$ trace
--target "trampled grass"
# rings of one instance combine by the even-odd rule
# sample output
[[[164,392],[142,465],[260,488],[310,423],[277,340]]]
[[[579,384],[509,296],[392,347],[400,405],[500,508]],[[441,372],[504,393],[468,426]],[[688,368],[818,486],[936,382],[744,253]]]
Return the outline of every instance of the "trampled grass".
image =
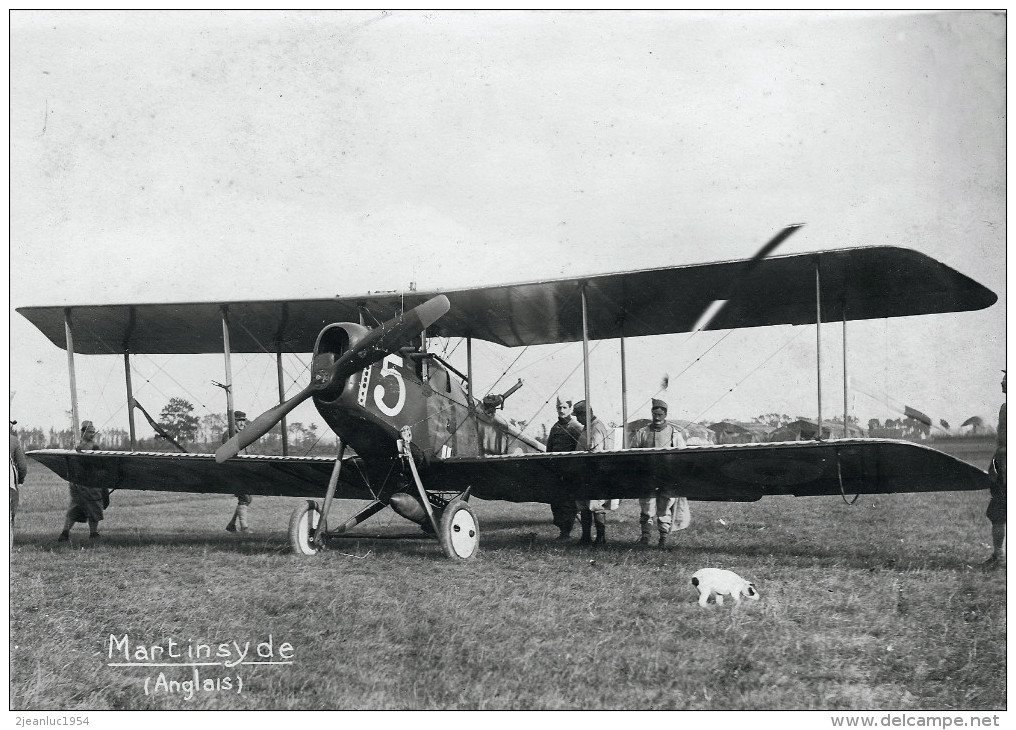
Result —
[[[11,709],[674,709],[1005,709],[1005,576],[968,567],[987,556],[986,492],[863,497],[852,507],[835,498],[775,498],[752,504],[693,503],[693,523],[670,552],[635,549],[638,505],[628,501],[610,517],[608,546],[594,550],[556,543],[548,506],[474,501],[482,529],[480,558],[468,563],[451,563],[415,526],[386,511],[360,527],[363,535],[312,559],[289,555],[285,527],[297,500],[258,498],[252,508],[257,534],[240,538],[222,530],[233,508],[232,498],[151,493],[115,493],[97,545],[79,525],[69,547],[56,542],[66,504],[66,485],[35,463],[23,493],[11,563]],[[271,642],[276,659],[285,641],[292,645],[292,664],[198,668],[200,685],[219,680],[217,689],[155,688],[160,674],[176,683],[194,679],[192,668],[111,667],[124,653],[109,654],[110,634],[147,648],[235,642]],[[701,609],[689,580],[692,571],[705,566],[726,567],[757,583],[763,600]]]

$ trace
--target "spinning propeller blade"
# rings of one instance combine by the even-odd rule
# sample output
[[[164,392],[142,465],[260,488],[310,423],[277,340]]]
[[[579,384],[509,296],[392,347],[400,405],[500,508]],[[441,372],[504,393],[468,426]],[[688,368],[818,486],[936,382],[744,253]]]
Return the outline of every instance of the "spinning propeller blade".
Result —
[[[691,332],[697,332],[708,327],[723,310],[729,300],[741,287],[744,282],[764,259],[768,257],[781,243],[805,224],[801,223],[788,225],[769,241],[747,262],[744,270],[728,287],[728,298],[715,300],[703,311]]]
[[[295,396],[259,415],[242,431],[233,436],[216,451],[215,460],[220,463],[237,455],[239,451],[265,435],[286,415],[312,395],[334,383],[342,380],[370,365],[397,351],[430,326],[449,310],[450,304],[446,296],[438,295],[402,315],[386,322],[376,328],[337,360],[328,371],[315,373],[312,382]]]

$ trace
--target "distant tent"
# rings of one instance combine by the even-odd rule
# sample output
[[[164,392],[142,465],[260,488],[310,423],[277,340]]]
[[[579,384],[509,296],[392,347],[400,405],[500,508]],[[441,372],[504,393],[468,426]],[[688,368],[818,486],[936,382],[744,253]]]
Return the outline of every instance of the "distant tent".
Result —
[[[715,434],[715,442],[719,444],[750,443],[764,442],[771,429],[768,425],[755,423],[747,424],[734,421],[722,421],[709,425],[709,429]]]
[[[767,441],[772,442],[789,441],[815,440],[818,431],[817,422],[811,419],[799,418],[769,433]],[[824,420],[822,426],[822,439],[843,437],[843,424]],[[865,436],[864,430],[853,424],[849,424],[847,428],[847,436],[852,438]]]

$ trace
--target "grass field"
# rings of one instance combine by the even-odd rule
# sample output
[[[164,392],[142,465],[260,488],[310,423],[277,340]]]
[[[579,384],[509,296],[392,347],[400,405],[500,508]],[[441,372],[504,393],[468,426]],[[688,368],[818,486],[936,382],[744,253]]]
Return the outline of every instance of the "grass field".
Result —
[[[973,710],[1006,708],[1005,572],[984,573],[969,566],[988,556],[987,493],[877,496],[848,506],[838,498],[775,498],[752,504],[692,503],[693,521],[672,552],[635,549],[638,504],[629,501],[609,517],[610,545],[593,550],[555,542],[549,507],[474,501],[483,532],[478,560],[454,564],[413,525],[385,511],[360,527],[363,533],[314,558],[296,558],[287,552],[286,525],[297,500],[257,497],[253,507],[256,535],[240,538],[223,531],[235,501],[227,497],[116,492],[97,543],[78,525],[69,546],[56,543],[67,501],[66,484],[34,462],[22,498],[11,562],[11,710],[179,709],[726,709]],[[106,666],[125,659],[121,650],[109,657],[109,634],[143,647],[251,642],[250,650],[270,637],[277,660],[285,642],[292,646],[292,664],[199,668],[199,691],[157,682],[194,680],[193,669]],[[688,577],[706,565],[732,569],[759,585],[762,601],[702,609]]]

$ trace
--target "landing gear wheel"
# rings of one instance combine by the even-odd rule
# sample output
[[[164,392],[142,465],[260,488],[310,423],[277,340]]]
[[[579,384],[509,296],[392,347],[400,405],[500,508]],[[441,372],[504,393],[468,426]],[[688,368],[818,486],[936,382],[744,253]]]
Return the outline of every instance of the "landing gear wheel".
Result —
[[[439,538],[443,549],[447,556],[455,560],[469,560],[475,557],[479,546],[479,527],[477,519],[470,506],[464,501],[457,499],[446,507],[441,517],[439,525]]]
[[[321,510],[313,500],[308,500],[295,509],[291,517],[289,525],[289,538],[291,547],[294,554],[308,556],[317,554],[323,549],[324,545],[315,543],[314,536],[321,518]]]

